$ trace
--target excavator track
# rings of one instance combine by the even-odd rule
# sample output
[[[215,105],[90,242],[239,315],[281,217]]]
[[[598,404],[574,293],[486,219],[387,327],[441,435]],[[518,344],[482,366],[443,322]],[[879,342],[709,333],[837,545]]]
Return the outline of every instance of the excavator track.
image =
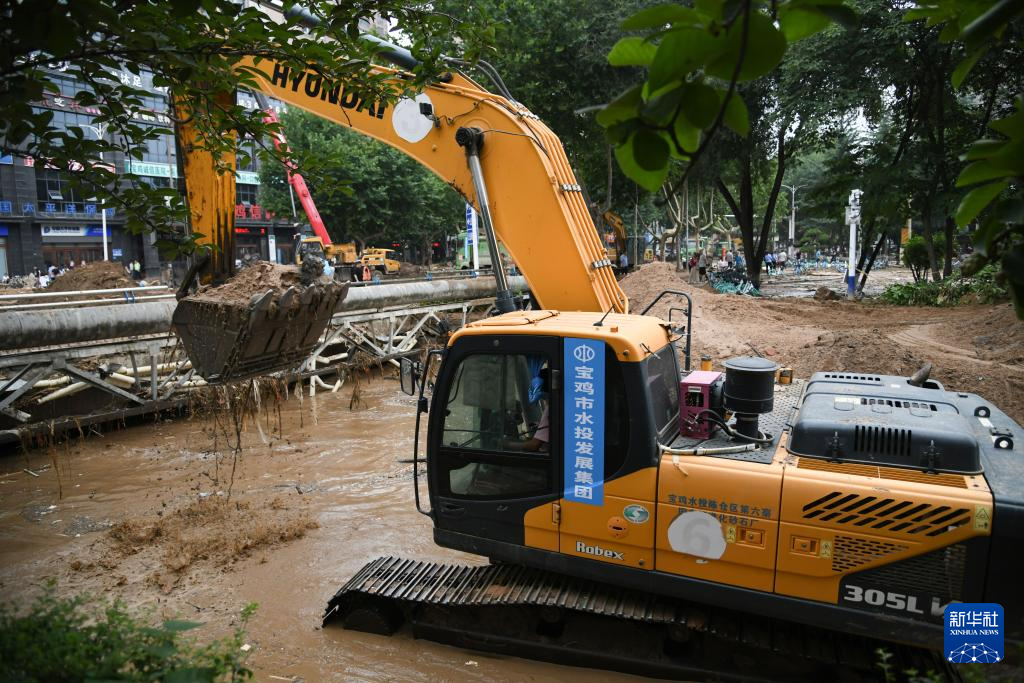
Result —
[[[733,681],[781,681],[804,680],[865,681],[903,680],[908,671],[932,675],[935,680],[961,681],[958,671],[935,652],[702,605],[516,565],[464,566],[382,556],[366,565],[334,595],[327,608],[323,623],[340,622],[345,628],[390,636],[408,623],[413,636],[471,649],[573,665],[664,678]]]

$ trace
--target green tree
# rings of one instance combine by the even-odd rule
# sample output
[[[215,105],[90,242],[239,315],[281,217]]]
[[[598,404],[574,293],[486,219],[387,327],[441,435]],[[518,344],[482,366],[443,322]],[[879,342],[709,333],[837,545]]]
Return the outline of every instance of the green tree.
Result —
[[[237,106],[216,106],[217,94],[255,85],[252,75],[235,69],[239,57],[272,58],[294,68],[313,64],[326,79],[373,97],[391,99],[401,94],[394,85],[370,77],[375,48],[359,39],[359,20],[379,15],[395,23],[422,62],[402,89],[413,89],[444,69],[438,45],[456,30],[470,56],[486,30],[476,21],[458,25],[449,18],[397,0],[338,4],[322,0],[304,3],[322,22],[310,30],[293,20],[278,21],[253,4],[222,0],[144,0],[126,3],[113,0],[26,0],[4,4],[0,14],[4,23],[0,63],[0,152],[34,157],[69,173],[84,196],[98,196],[104,205],[118,207],[128,218],[128,228],[138,231],[159,229],[186,218],[183,202],[175,190],[149,187],[140,178],[128,173],[119,187],[111,170],[89,161],[118,154],[139,160],[147,142],[168,131],[135,121],[131,112],[145,106],[146,91],[117,78],[118,72],[153,72],[153,85],[194,103],[210,103],[194,112],[195,123],[203,135],[203,145],[216,154],[233,150],[234,140],[225,130],[263,139],[270,130],[259,114]],[[65,129],[53,125],[52,113],[32,106],[55,88],[49,74],[59,68],[86,87],[75,96],[78,103],[99,110],[93,122],[107,126],[108,136],[98,141],[77,127]]]
[[[693,170],[717,171],[715,182],[739,223],[751,279],[759,282],[761,260],[768,245],[778,197],[787,162],[802,141],[801,136],[810,131],[813,99],[806,97],[806,89],[816,87],[817,72],[807,81],[795,70],[788,75],[773,73],[793,44],[828,27],[834,19],[852,21],[854,13],[836,0],[794,0],[779,2],[705,0],[692,6],[662,5],[639,12],[622,24],[626,31],[642,31],[645,35],[622,38],[607,55],[611,65],[647,68],[645,80],[622,93],[598,115],[625,173],[648,191],[657,189],[668,177],[672,159],[686,164],[676,186],[686,181]],[[721,139],[723,127],[737,135],[715,153],[716,136]],[[754,195],[762,186],[765,190],[763,201]],[[755,226],[755,213],[761,214]]]
[[[954,221],[962,227],[979,220],[975,239],[976,253],[964,267],[965,274],[971,275],[990,263],[999,263],[1001,279],[1007,283],[1019,318],[1024,319],[1024,160],[1024,94],[1021,87],[1019,65],[1023,55],[1021,34],[1024,5],[1016,0],[981,2],[966,0],[937,0],[920,3],[906,15],[909,20],[926,20],[928,26],[941,26],[940,40],[946,44],[955,41],[966,51],[948,77],[951,84],[957,90],[979,85],[990,94],[986,101],[981,137],[966,150],[965,161],[971,162],[961,171],[956,183],[957,188],[972,188],[962,197]],[[996,97],[1004,81],[1013,76],[1014,100],[1012,106],[996,113]],[[992,138],[989,129],[997,134]]]
[[[915,282],[919,282],[923,279],[926,279],[924,275],[930,266],[930,251],[923,237],[916,235],[910,238],[903,246],[903,261],[904,265],[911,269]]]
[[[355,240],[360,247],[389,245],[393,242],[409,243],[426,260],[431,253],[431,243],[457,231],[464,217],[464,200],[446,184],[405,154],[365,136],[294,108],[283,115],[284,132],[290,147],[298,154],[316,160],[311,163],[316,176],[308,181],[310,191],[332,240],[339,242]],[[272,163],[261,168],[262,203],[269,209],[283,215],[291,214],[291,205],[284,165]],[[307,222],[299,207],[298,219],[299,224]]]
[[[621,35],[620,23],[638,9],[651,4],[654,0],[566,0],[559,2],[536,2],[532,0],[481,0],[472,4],[474,10],[485,13],[495,24],[493,48],[486,53],[486,59],[496,68],[516,99],[523,103],[559,136],[578,177],[588,189],[596,212],[613,209],[625,215],[636,199],[632,183],[626,182],[621,170],[613,162],[612,151],[590,110],[607,101],[641,75],[639,69],[617,69],[607,63],[606,54]],[[431,4],[437,10],[465,18],[468,5],[462,1],[442,0]]]

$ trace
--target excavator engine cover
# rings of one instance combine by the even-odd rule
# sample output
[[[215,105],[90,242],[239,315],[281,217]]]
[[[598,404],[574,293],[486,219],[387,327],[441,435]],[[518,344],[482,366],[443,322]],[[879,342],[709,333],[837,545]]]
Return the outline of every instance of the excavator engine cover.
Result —
[[[180,300],[172,317],[172,323],[196,372],[211,384],[220,384],[296,367],[309,356],[326,328],[334,312],[347,295],[347,284],[331,283],[289,288],[281,293],[270,290],[254,295],[248,301],[214,300],[197,295]]]

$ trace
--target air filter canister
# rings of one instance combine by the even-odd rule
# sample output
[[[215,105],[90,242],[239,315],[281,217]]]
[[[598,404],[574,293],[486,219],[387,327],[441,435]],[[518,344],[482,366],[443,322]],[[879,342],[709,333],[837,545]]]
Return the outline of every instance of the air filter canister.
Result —
[[[774,376],[778,365],[767,359],[747,356],[734,358],[725,361],[726,374],[724,390],[724,408],[738,414],[764,414],[772,411],[774,399]]]

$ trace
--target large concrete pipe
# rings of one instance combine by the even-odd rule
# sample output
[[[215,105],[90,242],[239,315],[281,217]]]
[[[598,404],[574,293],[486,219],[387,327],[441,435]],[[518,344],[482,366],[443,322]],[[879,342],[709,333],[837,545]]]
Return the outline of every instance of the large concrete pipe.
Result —
[[[52,310],[20,312],[0,311],[0,351],[93,341],[167,332],[176,301],[165,301],[124,304],[87,308],[71,308]]]
[[[25,312],[0,312],[0,352],[36,347],[87,342],[168,332],[176,301],[160,301],[95,307]],[[372,309],[401,305],[434,302],[439,303],[495,296],[496,288],[493,277],[452,279],[352,287],[336,312]],[[527,285],[524,277],[513,277],[508,281],[514,289],[525,290]]]

